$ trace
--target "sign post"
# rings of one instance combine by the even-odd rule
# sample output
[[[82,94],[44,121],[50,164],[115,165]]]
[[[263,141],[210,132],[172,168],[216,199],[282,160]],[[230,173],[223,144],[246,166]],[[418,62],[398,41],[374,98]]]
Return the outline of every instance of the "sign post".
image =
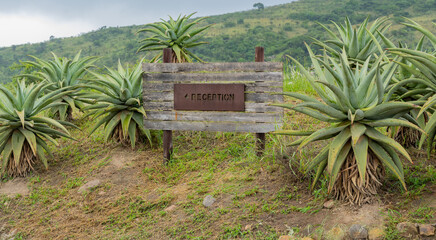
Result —
[[[257,139],[256,144],[257,152],[257,156],[262,156],[263,153],[265,149],[266,141],[266,134],[264,133],[256,133],[256,137]],[[255,62],[264,62],[264,48],[262,47],[256,47],[255,50]]]
[[[172,130],[164,130],[163,133],[163,148],[164,164],[167,164],[168,162],[171,158],[173,152],[172,135]],[[163,63],[172,63],[173,56],[173,52],[171,48],[166,48],[164,49],[163,50]]]

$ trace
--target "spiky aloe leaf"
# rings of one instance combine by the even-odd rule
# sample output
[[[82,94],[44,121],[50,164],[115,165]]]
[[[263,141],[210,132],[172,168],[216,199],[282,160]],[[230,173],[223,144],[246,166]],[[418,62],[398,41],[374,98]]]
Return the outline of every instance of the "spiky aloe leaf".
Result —
[[[345,128],[341,133],[334,138],[330,145],[329,150],[329,155],[328,160],[329,158],[327,169],[330,174],[333,174],[333,168],[338,164],[337,161],[338,157],[349,140],[351,136],[351,132],[349,128]],[[335,177],[334,180],[336,180]],[[351,148],[351,143],[350,146]]]
[[[368,128],[365,133],[368,137],[374,141],[383,143],[389,145],[393,148],[399,152],[411,162],[412,162],[412,160],[410,156],[407,152],[401,145],[391,138],[388,137],[382,134],[376,130],[371,128]]]
[[[346,124],[344,124],[340,126],[334,126],[327,128],[321,129],[315,132],[303,140],[299,147],[300,150],[302,148],[311,142],[327,138],[330,138],[339,134],[346,128],[349,126]]]
[[[331,161],[331,170],[329,171],[330,175],[329,188],[328,190],[330,193],[338,176],[340,170],[348,155],[351,148],[351,144],[349,142],[347,143],[346,143],[340,148],[336,158],[332,161]],[[330,160],[330,156],[329,155],[329,160]],[[329,164],[330,162],[330,161],[328,161]]]
[[[399,179],[402,184],[403,188],[407,190],[407,189],[402,172],[395,163],[389,153],[384,150],[378,143],[373,141],[369,141],[369,146],[374,153],[376,154],[377,158],[381,160],[381,162],[383,162],[385,166],[387,166],[390,171]]]

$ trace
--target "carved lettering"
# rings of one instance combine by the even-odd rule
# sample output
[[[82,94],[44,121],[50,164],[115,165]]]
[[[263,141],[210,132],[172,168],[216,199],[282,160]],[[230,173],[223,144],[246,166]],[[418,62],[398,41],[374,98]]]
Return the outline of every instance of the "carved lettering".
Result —
[[[224,94],[218,93],[219,94],[203,93],[192,93],[190,99],[192,101],[234,101],[235,99],[235,94],[231,93],[231,94],[222,93]]]
[[[174,109],[179,110],[200,110],[223,111],[229,110],[232,111],[244,111],[245,107],[244,84],[174,84]]]

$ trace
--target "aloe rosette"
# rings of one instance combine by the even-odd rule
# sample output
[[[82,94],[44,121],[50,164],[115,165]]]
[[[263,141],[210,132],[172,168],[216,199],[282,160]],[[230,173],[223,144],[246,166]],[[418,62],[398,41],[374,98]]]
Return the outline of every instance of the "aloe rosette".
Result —
[[[36,85],[32,84],[26,86],[24,81],[18,83],[14,94],[4,87],[0,85],[0,152],[2,155],[2,165],[1,169],[2,175],[6,173],[11,176],[25,176],[33,167],[37,159],[41,160],[45,167],[48,168],[48,164],[45,152],[51,155],[50,150],[46,142],[50,142],[58,146],[58,142],[54,139],[60,137],[72,138],[65,126],[75,127],[73,124],[66,122],[49,118],[43,116],[42,112],[53,107],[65,105],[57,100],[71,92],[60,90],[53,91],[47,94],[43,94],[46,89],[53,85],[45,82],[40,83]]]
[[[140,30],[137,32],[147,32],[153,34],[153,35],[140,41],[144,44],[136,52],[145,51],[154,51],[159,50],[159,53],[153,58],[156,59],[162,56],[162,50],[165,48],[171,48],[174,53],[174,57],[173,62],[192,62],[194,59],[200,62],[204,62],[199,57],[187,49],[208,43],[201,41],[201,37],[199,34],[203,32],[212,25],[208,25],[198,28],[194,27],[206,17],[196,19],[190,22],[190,17],[196,13],[189,14],[191,15],[179,16],[175,21],[171,16],[169,21],[161,20],[161,22],[146,25],[146,28]]]
[[[399,101],[421,101],[421,105],[428,98],[429,90],[431,91],[426,84],[418,83],[420,82],[407,81],[401,82],[404,80],[410,80],[414,75],[408,70],[414,66],[404,58],[397,59],[400,65],[396,73],[391,81],[391,86],[393,90],[389,92],[389,97]],[[404,146],[407,147],[418,147],[420,139],[422,136],[421,132],[407,127],[395,127],[390,129],[390,133],[393,138]],[[419,126],[420,128],[425,129],[425,127],[428,116],[427,114],[418,114],[420,109],[414,109],[402,117]],[[400,42],[398,43],[398,47],[389,39],[384,34],[380,33],[379,34],[386,47],[391,48],[407,49],[407,45]],[[415,46],[415,51],[423,51],[425,36],[423,35]]]
[[[382,55],[370,65],[370,57],[362,64],[355,64],[355,70],[351,68],[345,50],[341,53],[339,60],[325,55],[321,58],[315,56],[308,45],[307,47],[314,67],[315,77],[297,61],[290,57],[306,77],[321,99],[316,98],[297,93],[284,93],[284,95],[298,99],[303,102],[295,105],[287,104],[279,104],[279,106],[302,113],[322,121],[331,123],[331,126],[314,131],[297,131],[289,130],[277,131],[275,134],[303,136],[290,145],[299,145],[298,150],[315,141],[330,139],[327,144],[309,164],[307,170],[317,169],[312,188],[326,169],[329,177],[329,185],[328,189],[337,199],[346,200],[360,204],[365,202],[373,195],[377,193],[377,189],[381,184],[381,179],[383,175],[381,164],[390,170],[400,181],[403,187],[406,188],[403,166],[398,153],[410,161],[413,161],[406,150],[398,143],[381,132],[376,128],[392,126],[407,126],[422,131],[418,126],[398,118],[417,106],[412,103],[390,101],[384,97],[386,89],[397,67],[396,63],[382,63]]]
[[[411,74],[410,76],[395,83],[389,93],[391,95],[397,92],[409,84],[414,84],[415,88],[404,94],[406,94],[422,101],[422,107],[417,116],[417,118],[421,117],[425,113],[431,115],[425,125],[424,130],[427,134],[422,136],[418,147],[422,147],[427,139],[427,149],[428,157],[430,157],[436,137],[436,116],[435,112],[436,108],[436,36],[413,20],[407,19],[409,23],[402,23],[418,30],[431,41],[434,48],[434,52],[428,53],[421,50],[414,50],[403,48],[389,48],[388,50],[393,54],[401,57],[403,61],[395,61],[404,69]]]
[[[340,58],[342,49],[345,49],[348,59],[354,61],[363,62],[376,53],[382,52],[379,42],[382,42],[379,33],[385,32],[390,25],[386,24],[387,19],[386,17],[380,18],[375,20],[369,29],[368,28],[369,17],[362,22],[358,28],[353,28],[352,24],[348,17],[346,17],[344,25],[332,22],[336,29],[337,33],[334,32],[324,25],[320,23],[317,23],[325,29],[331,38],[323,42],[314,38],[312,38],[314,44],[318,45],[327,50],[334,58]]]
[[[123,68],[120,62],[118,64],[118,70],[107,68],[108,74],[100,74],[91,72],[96,78],[89,87],[97,91],[88,96],[94,99],[96,103],[85,108],[92,111],[88,115],[94,115],[95,119],[101,117],[89,134],[91,134],[100,126],[104,125],[104,138],[106,142],[111,137],[120,142],[125,143],[129,141],[134,149],[139,133],[145,135],[151,144],[151,138],[150,131],[143,126],[143,119],[146,115],[145,111],[142,105],[142,66],[140,61],[132,70]]]
[[[86,98],[87,93],[84,90],[86,81],[84,79],[88,69],[90,69],[98,58],[93,56],[81,58],[81,51],[72,59],[65,58],[59,58],[56,54],[52,53],[53,57],[53,60],[48,61],[37,58],[38,57],[30,56],[36,61],[26,61],[22,64],[27,64],[34,67],[39,70],[36,73],[19,75],[18,77],[25,77],[40,82],[46,80],[51,85],[47,88],[47,92],[51,91],[55,91],[59,89],[64,89],[64,91],[68,91],[70,92],[57,101],[65,103],[51,109],[52,115],[58,117],[62,120],[66,119],[71,120],[72,118],[72,112],[77,109],[82,110],[88,104],[92,102]],[[76,91],[70,91],[70,87],[74,87]]]

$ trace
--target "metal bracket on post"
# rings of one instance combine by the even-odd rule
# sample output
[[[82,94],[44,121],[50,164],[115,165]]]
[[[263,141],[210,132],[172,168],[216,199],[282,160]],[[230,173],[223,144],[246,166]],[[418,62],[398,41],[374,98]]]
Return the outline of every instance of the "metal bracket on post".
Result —
[[[256,133],[256,155],[260,157],[261,156],[263,155],[265,149],[266,141],[266,137],[265,133]],[[264,62],[264,48],[262,47],[256,47],[255,50],[255,62]]]
[[[167,164],[171,159],[173,152],[172,135],[172,131],[170,130],[164,130],[163,133],[163,155],[164,159],[163,160],[164,164]],[[166,48],[164,49],[163,50],[163,63],[172,63],[173,53],[172,49],[170,48]]]

